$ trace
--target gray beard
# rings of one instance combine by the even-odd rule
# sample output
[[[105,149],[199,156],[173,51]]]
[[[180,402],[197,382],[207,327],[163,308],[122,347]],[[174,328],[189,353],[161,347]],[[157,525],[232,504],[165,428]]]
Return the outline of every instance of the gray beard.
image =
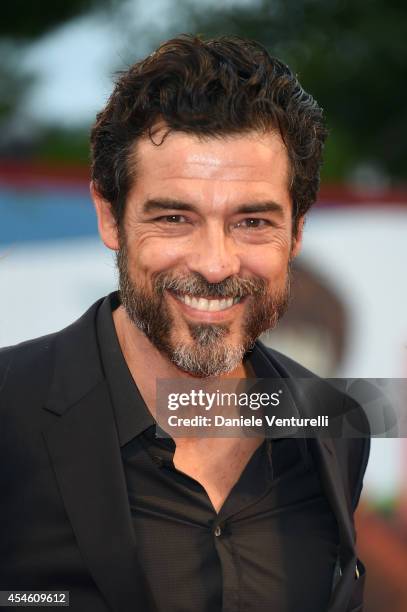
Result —
[[[187,276],[176,276],[171,273],[159,273],[153,279],[153,288],[149,291],[133,282],[129,275],[126,244],[122,240],[121,247],[117,253],[116,260],[119,276],[119,286],[121,301],[129,318],[147,337],[156,348],[181,370],[197,377],[213,377],[231,372],[240,365],[246,352],[251,349],[260,334],[275,327],[288,306],[289,296],[289,271],[288,269],[286,286],[282,292],[270,292],[265,281],[259,278],[246,279],[230,277],[219,283],[208,283],[204,277],[197,273],[193,273]],[[171,338],[174,322],[165,300],[165,291],[215,298],[253,296],[247,309],[242,328],[242,339],[239,345],[228,343],[227,339],[230,332],[228,325],[212,324],[188,324],[191,342],[181,342]]]

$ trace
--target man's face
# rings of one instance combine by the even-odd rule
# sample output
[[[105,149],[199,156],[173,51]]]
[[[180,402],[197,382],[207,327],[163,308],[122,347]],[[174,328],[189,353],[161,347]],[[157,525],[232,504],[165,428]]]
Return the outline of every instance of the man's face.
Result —
[[[232,371],[241,363],[244,354],[262,332],[275,326],[287,305],[289,261],[300,245],[292,236],[292,205],[289,192],[289,163],[285,147],[277,133],[253,133],[205,140],[178,132],[171,132],[159,147],[147,137],[138,142],[135,153],[136,177],[126,203],[126,210],[119,238],[118,266],[122,301],[129,317],[159,350],[181,369],[197,376],[213,376]],[[160,142],[159,133],[153,140]]]

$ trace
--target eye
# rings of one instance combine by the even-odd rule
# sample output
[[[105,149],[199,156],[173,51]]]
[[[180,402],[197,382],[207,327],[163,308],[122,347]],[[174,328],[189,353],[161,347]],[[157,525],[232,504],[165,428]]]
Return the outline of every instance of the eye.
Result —
[[[271,224],[269,220],[258,218],[246,218],[236,224],[236,227],[241,227],[244,229],[261,229],[270,226]]]
[[[183,215],[165,215],[167,216],[162,216],[157,218],[156,221],[172,224],[179,224],[186,223],[187,221],[186,217]]]

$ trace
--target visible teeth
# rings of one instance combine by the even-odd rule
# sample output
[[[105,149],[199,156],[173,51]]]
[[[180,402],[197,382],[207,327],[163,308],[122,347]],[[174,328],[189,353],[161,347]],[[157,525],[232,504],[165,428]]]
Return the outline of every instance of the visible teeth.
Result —
[[[187,295],[178,295],[177,298],[184,303],[189,306],[197,310],[215,312],[224,310],[239,302],[240,298],[236,298],[214,299],[209,300],[205,298],[199,298]]]

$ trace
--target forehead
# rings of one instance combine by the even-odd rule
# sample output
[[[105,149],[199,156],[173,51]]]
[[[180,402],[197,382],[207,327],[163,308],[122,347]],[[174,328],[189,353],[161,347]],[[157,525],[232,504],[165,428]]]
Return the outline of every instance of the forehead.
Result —
[[[215,188],[219,191],[238,193],[250,192],[254,195],[267,196],[272,190],[274,196],[286,199],[288,195],[289,175],[289,162],[286,148],[279,134],[271,131],[264,133],[255,132],[217,137],[202,137],[175,131],[167,132],[163,129],[154,133],[153,140],[145,136],[137,142],[129,162],[130,170],[135,173],[132,191],[145,192],[150,196],[163,189],[190,190],[199,186],[203,191]]]

